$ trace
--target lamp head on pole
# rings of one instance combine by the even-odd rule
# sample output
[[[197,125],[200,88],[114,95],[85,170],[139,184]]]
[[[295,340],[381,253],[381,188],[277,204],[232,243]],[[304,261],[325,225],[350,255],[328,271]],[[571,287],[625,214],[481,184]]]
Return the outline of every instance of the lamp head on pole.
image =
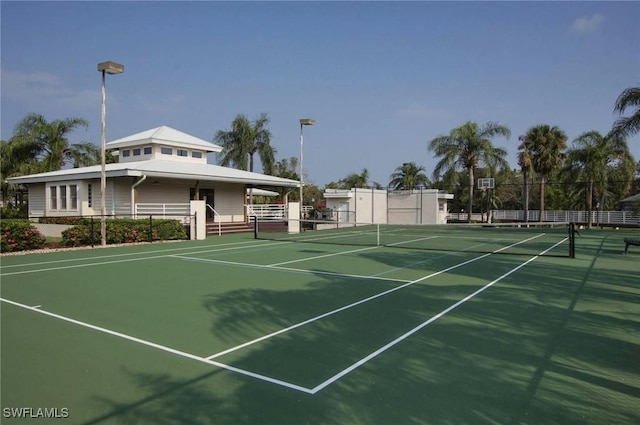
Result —
[[[116,74],[123,73],[124,71],[124,65],[119,64],[112,61],[108,61],[106,62],[98,63],[97,68],[99,72],[104,72],[108,74]]]
[[[316,121],[314,119],[308,118],[304,118],[299,120],[301,126],[306,125],[315,125]]]

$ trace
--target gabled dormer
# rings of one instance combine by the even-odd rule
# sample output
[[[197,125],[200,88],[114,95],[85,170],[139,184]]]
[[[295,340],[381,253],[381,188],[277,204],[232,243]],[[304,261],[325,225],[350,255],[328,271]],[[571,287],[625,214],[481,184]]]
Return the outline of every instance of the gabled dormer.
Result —
[[[222,147],[166,126],[162,126],[113,141],[106,143],[106,149],[113,151],[114,155],[118,155],[120,163],[151,160],[161,160],[207,164],[207,153],[217,153],[221,151]]]

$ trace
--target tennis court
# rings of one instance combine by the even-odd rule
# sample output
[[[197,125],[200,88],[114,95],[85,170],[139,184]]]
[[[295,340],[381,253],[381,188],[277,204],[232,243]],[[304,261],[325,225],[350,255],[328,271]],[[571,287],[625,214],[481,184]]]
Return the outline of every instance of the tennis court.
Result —
[[[575,240],[575,258],[570,258],[566,232],[507,229],[491,234],[471,230],[463,237],[450,226],[444,235],[410,229],[389,231],[395,237],[381,242],[380,229],[367,229],[339,243],[335,230],[302,232],[303,241],[284,240],[276,235],[232,235],[193,241],[2,257],[0,265],[2,337],[2,423],[154,424],[640,424],[640,249],[623,256],[623,237],[638,237],[638,230],[582,230]]]

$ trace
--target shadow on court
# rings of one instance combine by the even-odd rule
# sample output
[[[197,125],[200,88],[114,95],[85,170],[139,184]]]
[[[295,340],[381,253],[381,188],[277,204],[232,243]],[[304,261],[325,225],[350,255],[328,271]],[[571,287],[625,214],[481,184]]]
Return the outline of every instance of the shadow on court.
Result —
[[[636,271],[626,263],[600,262],[597,256],[573,261],[535,261],[437,321],[316,394],[312,395],[217,369],[188,379],[168,372],[152,374],[127,371],[130,381],[148,396],[128,402],[100,399],[108,413],[86,424],[118,423],[155,424],[386,424],[566,424],[640,423],[637,405],[640,395],[640,380],[638,373],[640,289]],[[332,375],[472,292],[475,286],[465,282],[477,271],[455,270],[450,280],[439,285],[416,285],[358,309],[320,321],[273,341],[257,344],[229,356],[234,366],[311,385]],[[301,291],[280,291],[239,289],[203,299],[203,306],[213,315],[211,333],[217,337],[238,336],[257,326],[270,330],[284,327],[362,297],[364,284],[318,274],[314,282]],[[513,259],[495,256],[491,267],[495,269],[513,268]]]

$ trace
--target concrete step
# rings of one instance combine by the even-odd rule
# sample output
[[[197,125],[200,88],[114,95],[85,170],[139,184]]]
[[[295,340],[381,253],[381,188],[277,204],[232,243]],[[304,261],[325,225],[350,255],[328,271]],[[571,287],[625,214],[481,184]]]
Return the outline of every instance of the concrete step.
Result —
[[[223,234],[233,233],[248,232],[253,232],[253,225],[242,222],[235,222],[233,223],[220,223],[220,233]],[[207,231],[207,235],[217,235],[219,227],[218,228],[218,223],[212,223],[207,223],[206,227]]]

